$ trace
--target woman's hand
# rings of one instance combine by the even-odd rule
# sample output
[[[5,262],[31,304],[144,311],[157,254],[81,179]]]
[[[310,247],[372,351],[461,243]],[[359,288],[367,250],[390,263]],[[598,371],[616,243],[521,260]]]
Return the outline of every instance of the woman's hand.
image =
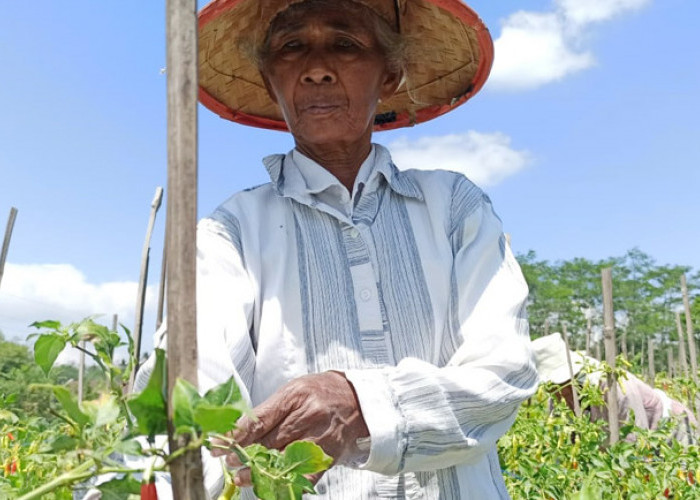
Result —
[[[257,420],[241,417],[232,436],[242,446],[259,443],[267,447],[282,450],[291,442],[299,440],[308,440],[317,444],[334,459],[334,465],[351,463],[364,453],[358,449],[356,440],[370,435],[361,412],[357,397],[351,384],[341,372],[329,371],[303,376],[289,382],[253,410]],[[250,470],[242,469],[237,472],[235,482],[240,486],[250,486]],[[226,464],[231,467],[240,467],[241,463],[233,452],[226,456]],[[211,455],[222,456],[226,451],[214,449]],[[321,477],[322,473],[308,478],[314,483]]]

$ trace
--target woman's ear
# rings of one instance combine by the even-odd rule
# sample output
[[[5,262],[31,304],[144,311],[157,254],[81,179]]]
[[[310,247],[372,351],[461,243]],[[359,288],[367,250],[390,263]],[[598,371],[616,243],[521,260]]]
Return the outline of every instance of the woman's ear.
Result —
[[[403,70],[393,71],[394,72],[387,71],[384,82],[382,83],[380,97],[381,100],[385,100],[391,97],[398,89],[403,81]]]

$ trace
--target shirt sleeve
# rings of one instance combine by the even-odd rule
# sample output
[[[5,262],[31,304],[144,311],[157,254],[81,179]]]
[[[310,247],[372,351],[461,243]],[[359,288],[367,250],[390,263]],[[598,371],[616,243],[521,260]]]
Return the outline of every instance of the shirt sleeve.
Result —
[[[537,375],[531,352],[525,308],[528,290],[520,269],[505,240],[501,224],[486,196],[482,195],[475,206],[466,207],[453,203],[451,239],[453,243],[453,286],[448,333],[444,335],[443,342],[455,342],[454,355],[442,367],[414,358],[404,358],[397,366],[378,369],[346,371],[346,375],[355,388],[371,437],[369,458],[360,468],[390,475],[410,471],[433,470],[478,461],[512,425],[520,403],[535,391],[537,384]]]

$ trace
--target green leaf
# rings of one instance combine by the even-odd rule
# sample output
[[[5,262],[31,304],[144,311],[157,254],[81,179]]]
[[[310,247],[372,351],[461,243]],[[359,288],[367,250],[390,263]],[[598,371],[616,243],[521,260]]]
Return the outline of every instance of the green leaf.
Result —
[[[44,334],[39,336],[34,345],[34,355],[35,361],[42,369],[47,376],[48,374],[58,356],[65,347],[66,345],[66,340],[57,334]]]
[[[231,377],[225,382],[207,391],[203,398],[208,403],[215,406],[233,405],[242,401],[241,391],[235,382],[234,377]]]
[[[123,478],[115,479],[108,481],[97,486],[97,489],[102,493],[101,500],[123,500],[140,499],[140,482],[129,476]]]
[[[302,475],[298,475],[294,477],[293,483],[295,488],[295,491],[299,491],[304,493],[308,493],[315,494],[316,492],[313,483],[304,476]]]
[[[110,424],[114,422],[119,418],[120,410],[117,400],[113,395],[107,394],[103,394],[98,400],[86,401],[82,403],[82,409],[90,418],[94,425],[98,427]]]
[[[253,484],[253,489],[255,496],[261,500],[282,500],[278,494],[275,482],[270,476],[266,474],[256,465],[252,465],[250,469],[251,471],[251,477]]]
[[[173,413],[173,423],[176,428],[185,427],[195,427],[196,423],[194,411],[197,404],[201,399],[196,387],[184,379],[178,378],[173,389],[172,395]]]
[[[331,466],[333,459],[324,452],[320,446],[308,441],[296,441],[289,444],[285,449],[283,455],[285,464],[285,468],[291,468],[291,471],[300,474],[310,474],[326,470]]]
[[[6,410],[0,409],[0,422],[4,421],[9,423],[14,424],[18,422],[18,418],[16,414],[10,411]]]
[[[49,444],[49,453],[57,453],[63,451],[68,451],[73,450],[77,448],[79,444],[79,440],[75,438],[65,435],[60,434],[53,439]]]
[[[28,326],[34,327],[38,329],[42,329],[59,330],[62,324],[58,321],[52,320],[47,320],[39,322],[35,322]]]
[[[214,432],[223,434],[233,429],[236,422],[242,414],[242,411],[233,407],[227,407],[215,406],[204,403],[199,403],[194,410],[194,421],[203,432]]]
[[[146,387],[142,392],[129,398],[127,402],[129,409],[136,420],[136,427],[140,433],[148,436],[151,442],[156,434],[161,434],[167,432],[167,412],[164,394],[166,378],[165,369],[165,352],[161,349],[155,349],[156,358],[155,365]]]
[[[52,386],[54,394],[70,418],[82,427],[83,426],[90,422],[89,416],[82,411],[79,406],[76,399],[73,396],[68,389],[62,386]]]
[[[135,439],[127,439],[122,441],[117,442],[115,446],[115,451],[125,455],[140,455],[143,449],[139,441]]]

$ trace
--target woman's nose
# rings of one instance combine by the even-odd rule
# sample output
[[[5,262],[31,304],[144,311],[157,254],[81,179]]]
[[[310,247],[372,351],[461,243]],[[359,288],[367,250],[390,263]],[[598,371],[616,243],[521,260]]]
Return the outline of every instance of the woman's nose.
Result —
[[[304,62],[305,66],[304,70],[301,75],[302,83],[309,84],[331,84],[337,82],[337,76],[331,65],[327,54],[324,54],[317,50],[314,50],[309,52]]]

